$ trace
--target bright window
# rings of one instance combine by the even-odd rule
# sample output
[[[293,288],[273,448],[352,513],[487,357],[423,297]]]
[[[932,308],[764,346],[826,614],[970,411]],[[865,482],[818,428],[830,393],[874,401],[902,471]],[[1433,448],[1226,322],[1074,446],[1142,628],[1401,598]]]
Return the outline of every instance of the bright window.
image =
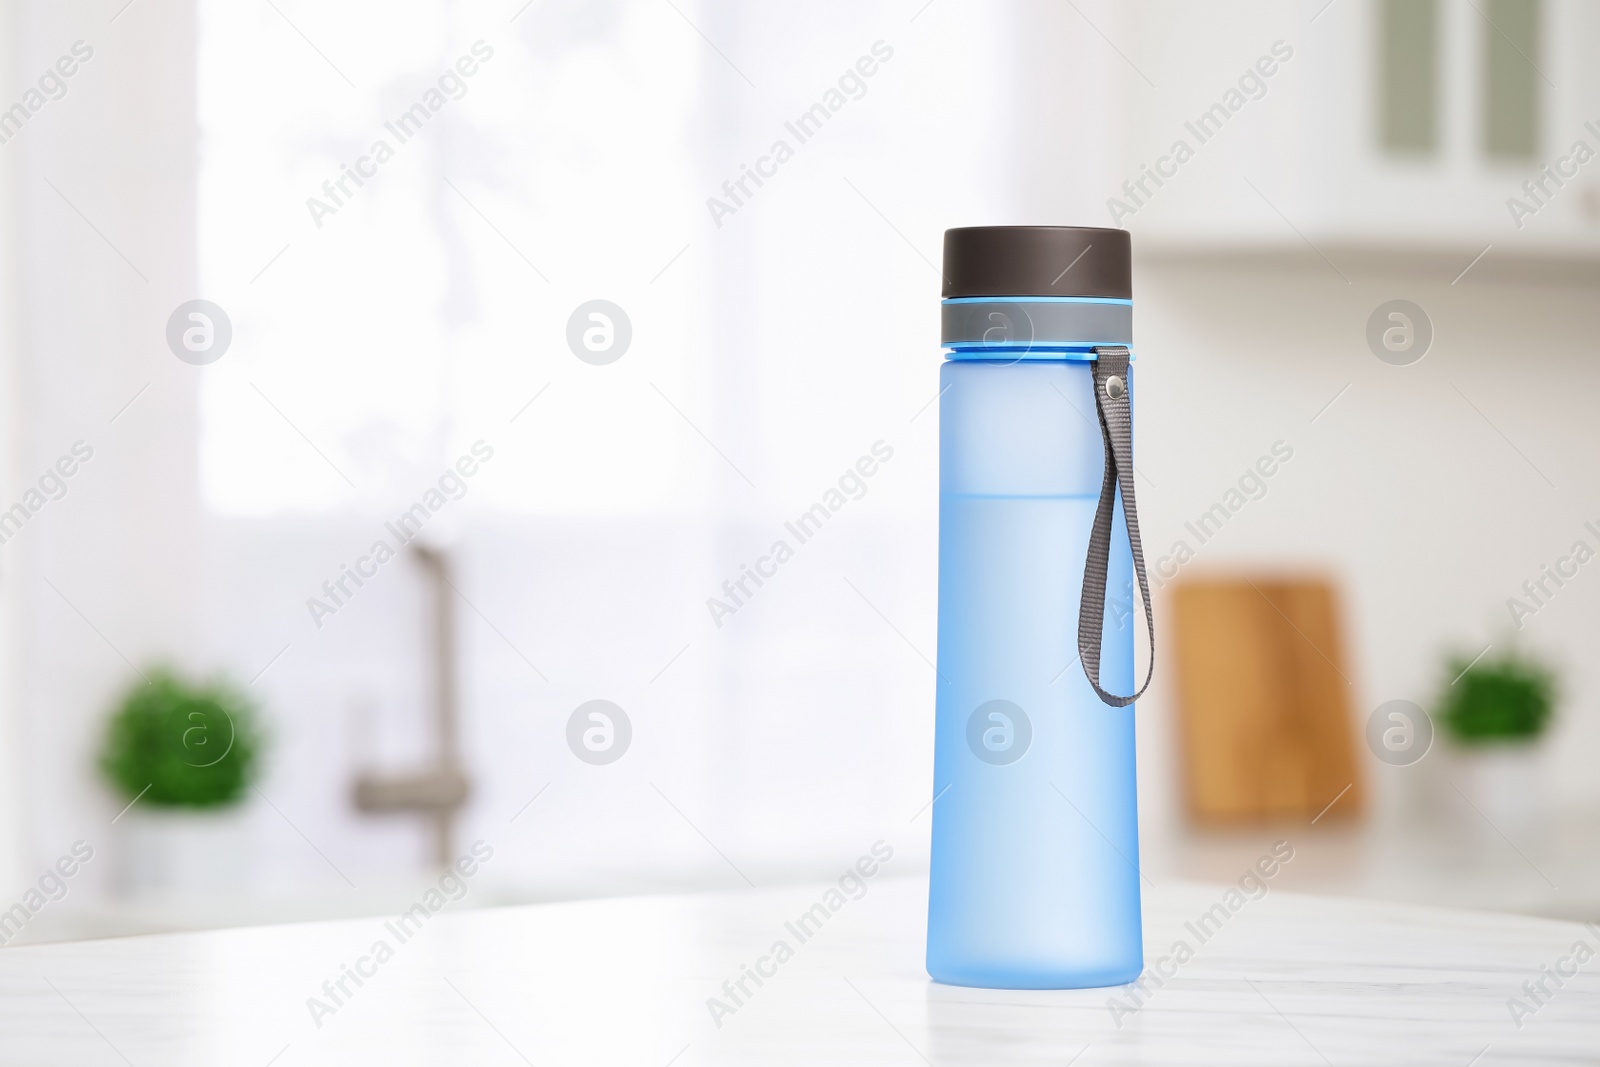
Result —
[[[480,437],[507,459],[477,499],[506,510],[585,514],[634,513],[661,508],[681,486],[682,418],[660,399],[686,390],[686,310],[692,255],[672,260],[688,242],[696,205],[684,127],[692,109],[695,40],[669,5],[639,2],[589,7],[585,18],[540,22],[538,6],[519,12],[431,0],[331,7],[292,0],[257,5],[201,0],[199,296],[219,303],[233,320],[234,344],[224,359],[201,370],[201,476],[205,500],[216,512],[251,515],[382,510],[409,498]],[[566,347],[566,321],[578,304],[600,297],[624,307],[634,328],[630,357],[606,368],[581,363]]]

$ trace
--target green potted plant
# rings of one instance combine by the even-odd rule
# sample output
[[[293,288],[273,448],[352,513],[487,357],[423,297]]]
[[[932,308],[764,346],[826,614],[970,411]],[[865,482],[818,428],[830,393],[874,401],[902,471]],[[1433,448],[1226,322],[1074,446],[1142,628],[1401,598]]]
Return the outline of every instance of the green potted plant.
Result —
[[[1539,759],[1543,752],[1540,743],[1553,718],[1558,695],[1555,670],[1512,645],[1497,655],[1476,660],[1460,654],[1450,656],[1435,716],[1448,739],[1461,772],[1459,787],[1496,829],[1505,832],[1531,829],[1541,816]]]
[[[256,704],[242,691],[222,681],[195,682],[160,666],[129,687],[109,717],[99,757],[99,769],[125,809],[117,819],[122,836],[124,887],[136,892],[157,891],[180,892],[239,884],[247,856],[240,809],[260,769],[264,736]]]

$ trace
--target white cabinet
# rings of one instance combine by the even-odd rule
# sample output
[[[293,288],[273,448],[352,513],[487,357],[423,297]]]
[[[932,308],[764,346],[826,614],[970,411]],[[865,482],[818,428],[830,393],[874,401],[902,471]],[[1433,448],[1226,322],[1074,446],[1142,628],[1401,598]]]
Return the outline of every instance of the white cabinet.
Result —
[[[1338,254],[1434,254],[1469,258],[1491,244],[1496,258],[1585,258],[1600,251],[1600,5],[1566,0],[1314,0],[1305,4],[1185,5],[1147,2],[1119,12],[1109,29],[1124,52],[1117,92],[1125,107],[1125,126],[1114,156],[1122,161],[1121,188],[1111,187],[1102,221],[1128,227],[1146,248],[1212,254],[1225,250]]]

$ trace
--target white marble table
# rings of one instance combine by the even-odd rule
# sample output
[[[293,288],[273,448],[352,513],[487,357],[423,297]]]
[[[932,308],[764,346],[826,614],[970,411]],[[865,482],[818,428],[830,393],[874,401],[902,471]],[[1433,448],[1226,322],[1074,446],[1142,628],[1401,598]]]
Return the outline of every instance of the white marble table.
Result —
[[[1600,930],[1540,919],[1299,896],[1277,891],[1244,905],[1202,944],[1185,925],[1223,899],[1225,887],[1178,882],[1147,890],[1146,959],[1152,964],[1182,938],[1196,951],[1139,1010],[1114,1021],[1108,998],[1132,1004],[1127,990],[1012,992],[951,988],[930,983],[921,968],[925,882],[879,876],[803,944],[786,925],[822,898],[826,886],[440,912],[402,942],[382,918],[5,949],[0,957],[0,1064],[160,1065],[444,1064],[854,1064],[1395,1064],[1600,1063],[1600,957],[1586,962],[1517,1026],[1507,1006],[1543,968],[1560,966],[1578,941],[1600,950]],[[773,974],[735,1006],[722,987],[756,963]],[[348,977],[337,1005],[323,987],[358,962],[369,974],[359,987]],[[760,962],[779,939],[793,947],[793,958]],[[714,1020],[706,1001],[715,995],[735,1010]],[[306,1001],[314,995],[334,1010],[315,1021]],[[368,953],[382,939],[394,952],[381,963]]]

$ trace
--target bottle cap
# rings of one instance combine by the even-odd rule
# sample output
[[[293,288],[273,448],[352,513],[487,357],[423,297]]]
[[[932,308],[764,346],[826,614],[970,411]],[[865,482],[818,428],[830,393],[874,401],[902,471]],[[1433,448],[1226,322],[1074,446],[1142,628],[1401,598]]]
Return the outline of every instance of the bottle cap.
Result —
[[[945,233],[943,256],[943,298],[1003,297],[1071,297],[1131,300],[1131,256],[1129,232],[1116,228],[1048,226],[983,226],[948,229]]]

